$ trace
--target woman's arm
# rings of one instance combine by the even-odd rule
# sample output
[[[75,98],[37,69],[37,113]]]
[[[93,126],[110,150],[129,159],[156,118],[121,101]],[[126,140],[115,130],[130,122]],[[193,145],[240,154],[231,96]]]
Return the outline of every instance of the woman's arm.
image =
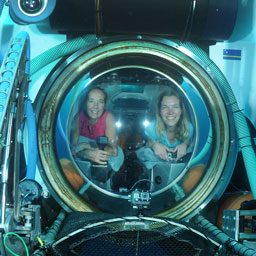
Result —
[[[171,151],[168,147],[164,145],[159,142],[154,140],[147,136],[148,146],[149,147],[152,149],[156,156],[163,160],[168,161],[168,156],[167,152],[170,151]]]
[[[115,120],[113,114],[109,112],[106,119],[106,129],[105,134],[108,138],[108,144],[105,148],[104,150],[106,150],[110,155],[115,156],[117,155],[117,138],[116,133]]]

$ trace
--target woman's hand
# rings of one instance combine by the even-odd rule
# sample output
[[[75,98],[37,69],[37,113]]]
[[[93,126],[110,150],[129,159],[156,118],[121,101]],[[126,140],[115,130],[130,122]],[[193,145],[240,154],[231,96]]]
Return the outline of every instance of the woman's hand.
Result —
[[[94,149],[89,149],[85,151],[85,157],[91,161],[95,162],[99,164],[106,165],[108,160],[109,160],[110,156],[109,152],[102,150],[101,150],[97,148],[92,148]]]
[[[153,150],[156,156],[163,160],[168,161],[168,154],[166,153],[171,152],[173,151],[166,146],[158,142],[154,142],[153,147],[152,145],[152,150]]]
[[[181,158],[186,155],[187,151],[187,147],[188,147],[187,143],[183,143],[178,145],[173,149],[171,149],[164,145],[158,142],[155,142],[152,147],[152,149],[156,155],[157,156],[161,159],[167,161],[169,161],[168,156],[168,152],[177,152],[177,154],[176,161],[180,159]]]
[[[75,150],[74,154],[77,156],[86,160],[89,160],[95,162],[99,164],[103,164],[105,165],[109,159],[111,155],[109,151],[107,151],[101,150],[97,148],[93,148],[87,143],[80,143],[75,147],[74,152]]]
[[[187,143],[184,142],[184,143],[177,145],[173,151],[173,152],[177,152],[177,156],[176,161],[180,159],[181,158],[186,155],[187,151],[187,147],[188,147]]]
[[[89,160],[93,161],[100,164],[105,164],[103,165],[107,164],[108,159],[109,161],[110,155],[108,151],[101,150],[97,148],[96,149],[88,150],[90,151],[88,155],[89,155]]]

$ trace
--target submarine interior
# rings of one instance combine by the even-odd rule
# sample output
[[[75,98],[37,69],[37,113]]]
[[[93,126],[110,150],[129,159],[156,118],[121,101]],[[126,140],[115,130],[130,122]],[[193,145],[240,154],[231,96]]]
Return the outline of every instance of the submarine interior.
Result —
[[[0,255],[112,255],[154,255],[158,256],[223,255],[236,255],[249,256],[256,255],[256,92],[256,75],[254,71],[256,47],[256,2],[251,0],[183,0],[175,1],[93,0],[0,0],[0,159],[1,163],[0,206]]]

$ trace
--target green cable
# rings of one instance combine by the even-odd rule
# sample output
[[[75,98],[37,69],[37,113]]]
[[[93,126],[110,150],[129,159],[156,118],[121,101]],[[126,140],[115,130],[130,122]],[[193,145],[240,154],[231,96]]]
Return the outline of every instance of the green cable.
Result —
[[[9,232],[5,234],[4,239],[4,246],[6,249],[7,250],[12,254],[16,256],[20,256],[19,255],[15,253],[10,249],[8,247],[6,244],[6,240],[9,235],[13,235],[19,238],[22,242],[24,246],[26,251],[26,255],[29,256],[28,248],[25,242],[22,238],[22,237],[17,234],[13,232]]]

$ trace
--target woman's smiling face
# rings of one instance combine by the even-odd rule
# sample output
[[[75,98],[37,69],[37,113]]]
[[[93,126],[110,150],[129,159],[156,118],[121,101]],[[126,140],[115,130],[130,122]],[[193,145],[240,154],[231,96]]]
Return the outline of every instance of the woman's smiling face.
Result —
[[[173,95],[174,96],[164,96],[162,100],[161,105],[160,114],[163,120],[163,121],[167,127],[167,129],[170,128],[175,128],[180,119],[182,112],[180,101],[177,97]]]
[[[104,93],[100,90],[96,89],[94,89],[90,91],[88,97],[86,104],[87,110],[87,114],[90,120],[96,120],[100,118],[104,111],[105,105],[105,97]]]

